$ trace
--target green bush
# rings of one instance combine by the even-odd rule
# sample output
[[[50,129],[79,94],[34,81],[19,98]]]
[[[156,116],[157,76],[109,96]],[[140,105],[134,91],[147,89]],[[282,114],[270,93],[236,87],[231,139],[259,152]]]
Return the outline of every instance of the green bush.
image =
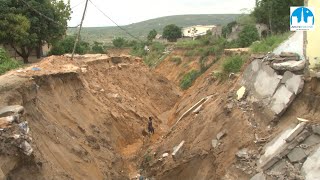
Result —
[[[54,43],[49,53],[51,55],[62,55],[68,53],[72,53],[73,50],[76,37],[74,36],[68,36],[63,39],[59,41]],[[90,48],[89,43],[88,43],[84,41],[80,40],[77,44],[75,51],[76,54],[84,54],[89,52],[90,50]]]
[[[91,51],[94,53],[98,53],[102,54],[106,52],[104,47],[103,44],[103,43],[98,42],[94,41],[94,43],[92,47],[91,46]]]
[[[200,46],[202,46],[202,42],[200,40],[184,39],[182,40],[181,40],[176,43],[176,47],[179,48],[188,49],[192,49],[196,48]]]
[[[182,60],[181,57],[176,56],[172,56],[174,57],[171,57],[170,61],[175,63],[177,65],[181,64]]]
[[[280,34],[272,36],[270,36],[264,39],[260,42],[256,42],[254,43],[250,46],[251,52],[256,53],[264,53],[273,51],[276,47],[277,47],[290,36],[291,33],[283,33],[285,34]]]
[[[246,27],[245,25],[243,29],[239,34],[239,38],[238,40],[240,47],[247,47],[249,46],[254,42],[258,40],[259,40],[259,35],[257,30],[255,26],[253,25],[246,25]]]
[[[112,42],[114,46],[114,47],[119,48],[120,48],[124,47],[127,43],[125,39],[121,37],[118,37],[114,39],[113,38]]]
[[[193,70],[183,76],[182,80],[180,81],[180,85],[181,89],[185,90],[192,86],[193,82],[199,77],[200,73],[200,72],[196,70]]]
[[[6,72],[10,70],[15,69],[21,66],[22,64],[10,58],[7,53],[6,53],[4,49],[0,48],[0,74],[4,74]]]
[[[231,56],[226,59],[223,64],[223,71],[226,73],[235,73],[239,72],[243,64],[244,63],[243,58],[242,56],[237,55],[235,56]]]

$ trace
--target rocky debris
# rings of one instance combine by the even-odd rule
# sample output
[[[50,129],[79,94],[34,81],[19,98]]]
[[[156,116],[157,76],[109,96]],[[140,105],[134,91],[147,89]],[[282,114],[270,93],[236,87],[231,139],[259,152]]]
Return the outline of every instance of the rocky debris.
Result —
[[[244,88],[248,95],[248,100],[253,103],[258,102],[261,104],[261,108],[262,112],[267,117],[264,119],[270,119],[270,121],[274,121],[286,111],[286,110],[291,104],[295,98],[302,90],[304,86],[304,80],[303,76],[294,74],[297,69],[294,65],[291,69],[291,65],[289,69],[278,68],[280,69],[275,68],[278,64],[287,63],[289,62],[274,63],[275,58],[286,58],[284,59],[293,58],[298,59],[298,55],[294,53],[282,53],[282,56],[276,56],[272,54],[267,54],[263,60],[259,59],[253,60],[251,64],[244,71],[242,83],[244,86],[239,92],[238,98],[243,97],[239,95],[243,94]],[[302,63],[305,61],[295,61],[295,63]],[[285,73],[282,75],[280,74]]]
[[[213,139],[212,142],[212,146],[214,149],[218,147],[219,145],[219,141],[217,139]]]
[[[169,155],[169,153],[165,153],[161,156],[164,158],[168,157]]]
[[[236,157],[242,159],[249,159],[250,157],[250,156],[249,152],[247,148],[244,148],[240,150],[236,153]]]
[[[249,180],[266,180],[266,175],[263,174],[263,173],[259,173],[255,175]]]
[[[22,152],[28,156],[32,154],[33,150],[32,146],[30,144],[32,139],[29,135],[30,131],[27,121],[23,121],[22,118],[24,110],[23,106],[18,105],[14,105],[16,106],[11,106],[3,107],[0,111],[1,116],[0,121],[0,146],[3,147],[0,151],[3,153],[7,153],[9,154],[16,153],[12,151],[12,146],[19,148]],[[8,116],[4,117],[2,117],[6,115]]]
[[[320,163],[319,159],[320,153],[320,136],[313,131],[314,127],[319,125],[311,125],[306,122],[301,122],[293,128],[290,128],[286,130],[273,140],[267,144],[262,152],[264,153],[257,162],[257,170],[261,171],[260,175],[262,174],[265,178],[269,179],[319,179],[320,177],[319,168],[320,170]],[[237,157],[245,159],[250,159],[249,151],[246,149],[241,149],[236,155]]]
[[[226,130],[222,130],[224,131],[220,131],[217,135],[216,137],[218,141],[219,140],[220,140],[227,135],[227,131]]]
[[[243,100],[241,99],[245,98],[246,94],[246,89],[243,85],[237,92],[237,100]]]
[[[0,108],[0,117],[4,117],[13,115],[14,114],[23,114],[24,111],[24,107],[19,105],[15,105],[11,106],[7,106],[2,108]]]
[[[181,149],[185,142],[186,141],[182,141],[179,145],[173,148],[172,157],[173,159],[177,159],[177,156],[181,153]]]

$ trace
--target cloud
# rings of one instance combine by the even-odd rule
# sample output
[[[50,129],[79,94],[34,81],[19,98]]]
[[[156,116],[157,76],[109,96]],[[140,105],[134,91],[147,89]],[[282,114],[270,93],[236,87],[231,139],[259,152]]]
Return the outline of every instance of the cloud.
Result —
[[[172,15],[191,14],[230,14],[241,13],[241,9],[247,8],[252,9],[255,4],[255,0],[195,0],[134,0],[116,0],[112,1],[100,0],[90,0],[95,4],[104,12],[120,25],[125,25],[159,17]],[[110,21],[89,2],[88,8],[84,23],[84,26],[88,27],[107,26],[114,26],[114,24]],[[73,9],[72,18],[69,23],[69,26],[74,26],[79,24],[80,22],[85,3],[85,0],[71,0],[71,7],[77,6]]]

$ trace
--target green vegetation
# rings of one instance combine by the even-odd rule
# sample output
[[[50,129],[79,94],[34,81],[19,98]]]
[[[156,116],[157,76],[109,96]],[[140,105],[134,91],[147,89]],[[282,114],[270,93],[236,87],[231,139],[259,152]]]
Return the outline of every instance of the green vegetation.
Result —
[[[125,46],[126,44],[126,40],[122,37],[118,37],[114,39],[113,38],[112,42],[114,46],[114,47],[119,48],[121,48]]]
[[[58,40],[64,36],[67,29],[67,22],[70,18],[70,11],[71,11],[69,3],[65,4],[63,0],[52,1],[50,0],[45,0],[37,1],[39,0],[17,1],[1,1],[0,6],[0,43],[5,43],[11,45],[18,55],[22,57],[25,63],[28,63],[28,58],[32,51],[36,50],[38,59],[41,55],[40,51],[42,46],[45,42],[50,44]],[[43,16],[49,17],[45,19]],[[28,6],[34,7],[32,9]]]
[[[290,26],[289,27],[290,17],[290,6],[303,6],[304,4],[304,0],[293,0],[295,1],[287,0],[263,0],[261,1],[257,1],[257,6],[254,10],[252,14],[256,19],[257,23],[261,23],[266,24],[270,27],[271,33],[282,33],[288,31]]]
[[[260,42],[253,43],[250,47],[251,51],[251,52],[256,53],[265,53],[273,51],[276,47],[277,47],[290,36],[290,34],[292,33],[288,32],[287,33],[270,36],[264,39]]]
[[[170,42],[176,42],[177,40],[177,39],[182,37],[182,33],[181,28],[174,24],[169,24],[171,25],[168,25],[164,27],[163,34],[162,33],[163,38],[165,38]]]
[[[241,68],[244,63],[244,57],[242,56],[237,55],[235,56],[231,56],[226,58],[222,66],[223,68],[223,72],[228,74],[231,73],[235,73],[239,72]]]
[[[135,36],[143,40],[147,40],[148,33],[154,28],[157,32],[163,32],[164,25],[171,24],[175,24],[180,27],[186,27],[191,26],[197,24],[199,25],[218,24],[224,25],[234,20],[241,15],[238,14],[205,14],[201,15],[180,15],[163,17],[149,20],[124,26],[122,27]],[[130,40],[133,39],[129,35],[122,31],[117,27],[84,27],[81,33],[83,40],[91,43],[97,41],[104,43],[111,43],[114,37],[123,37]],[[69,28],[67,34],[70,35],[76,32],[76,28]]]
[[[238,40],[240,47],[247,47],[249,46],[254,42],[258,40],[259,40],[259,35],[257,30],[255,26],[253,25],[246,25],[246,27],[245,25],[243,29],[239,34],[239,38]]]
[[[0,48],[0,74],[3,74],[8,71],[19,67],[22,65],[20,63],[16,61],[11,59],[5,51],[4,49]]]
[[[176,43],[175,47],[179,48],[188,49],[192,49],[196,48],[200,46],[203,46],[202,42],[199,40],[183,39],[181,40],[180,40]]]
[[[104,48],[103,43],[97,42],[96,42],[96,40],[91,48],[91,52],[93,53],[97,53],[101,54],[106,53],[105,46]]]
[[[68,36],[63,39],[59,41],[54,43],[51,50],[49,54],[52,55],[62,55],[68,53],[72,53],[73,50],[76,37],[74,36]],[[89,43],[80,40],[77,45],[75,51],[76,54],[84,54],[89,52],[90,51],[90,47]]]
[[[180,88],[184,90],[185,90],[192,86],[193,82],[197,79],[199,75],[201,75],[199,71],[195,70],[193,70],[184,75],[180,83]]]
[[[157,31],[154,29],[150,31],[147,37],[148,40],[151,41],[154,39],[155,39],[156,35],[157,35]]]
[[[171,57],[170,61],[176,63],[174,64],[178,65],[182,63],[182,61],[181,57],[177,56],[172,56],[174,57]]]

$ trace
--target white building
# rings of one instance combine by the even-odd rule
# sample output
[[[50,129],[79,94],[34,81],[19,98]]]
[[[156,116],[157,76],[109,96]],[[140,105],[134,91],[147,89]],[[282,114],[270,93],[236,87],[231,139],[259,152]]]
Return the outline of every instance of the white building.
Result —
[[[192,38],[205,35],[207,34],[208,30],[211,31],[218,26],[212,25],[195,25],[197,26],[192,26],[184,28],[182,30],[183,37],[192,37]]]

